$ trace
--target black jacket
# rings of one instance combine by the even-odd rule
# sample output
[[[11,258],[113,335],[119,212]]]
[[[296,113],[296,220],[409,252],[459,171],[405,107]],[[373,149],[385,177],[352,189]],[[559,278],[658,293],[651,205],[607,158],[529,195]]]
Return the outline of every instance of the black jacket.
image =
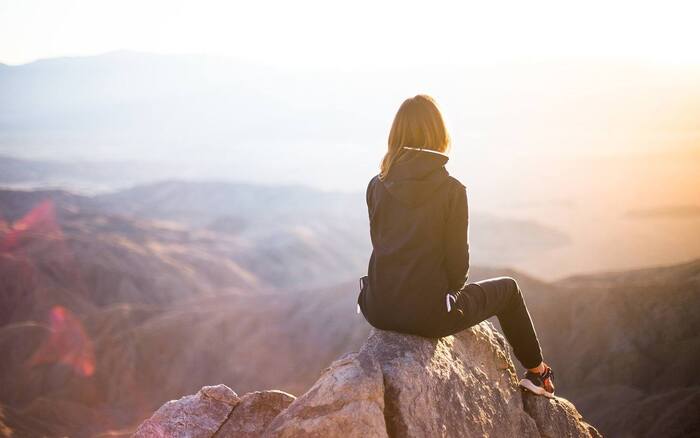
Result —
[[[465,186],[447,172],[444,166],[448,160],[448,156],[430,151],[405,148],[383,182],[376,175],[369,183],[366,193],[373,250],[369,262],[367,280],[358,297],[358,304],[368,322],[377,328],[434,337],[442,336],[449,325],[445,294],[461,288],[467,282],[469,269],[468,226],[468,206]]]

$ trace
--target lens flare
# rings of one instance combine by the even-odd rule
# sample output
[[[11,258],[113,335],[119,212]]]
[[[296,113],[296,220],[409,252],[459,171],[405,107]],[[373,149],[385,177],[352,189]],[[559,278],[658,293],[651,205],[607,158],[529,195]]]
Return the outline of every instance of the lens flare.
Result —
[[[52,200],[47,199],[34,206],[29,212],[9,226],[0,240],[0,251],[6,252],[14,249],[19,246],[25,238],[33,233],[55,234],[61,238],[61,231],[56,221],[54,204]]]
[[[49,313],[50,335],[42,343],[27,363],[30,367],[42,364],[53,364],[57,363],[69,366],[76,374],[86,377],[93,376],[95,369],[95,355],[92,343],[79,319],[63,306],[54,306]]]

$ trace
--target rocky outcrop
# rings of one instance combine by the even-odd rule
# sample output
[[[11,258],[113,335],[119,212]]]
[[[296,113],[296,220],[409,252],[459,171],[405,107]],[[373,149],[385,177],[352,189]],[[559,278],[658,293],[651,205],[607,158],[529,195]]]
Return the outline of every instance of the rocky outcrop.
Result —
[[[141,424],[133,436],[138,437],[177,437],[186,438],[233,437],[256,437],[261,435],[268,423],[289,405],[295,398],[291,395],[281,391],[266,391],[249,393],[239,398],[235,392],[225,385],[221,385],[204,387],[196,394],[166,403],[154,413],[152,417]]]
[[[247,394],[240,399],[226,386],[215,387],[217,397],[211,397],[212,387],[203,388],[198,394],[165,404],[136,431],[135,437],[163,436],[202,437],[264,436],[269,437],[512,437],[599,437],[597,430],[585,422],[572,404],[561,398],[549,399],[524,393],[518,388],[515,370],[505,340],[487,321],[458,334],[437,340],[374,329],[359,352],[343,356],[326,369],[311,389],[297,399],[284,393],[273,391]]]

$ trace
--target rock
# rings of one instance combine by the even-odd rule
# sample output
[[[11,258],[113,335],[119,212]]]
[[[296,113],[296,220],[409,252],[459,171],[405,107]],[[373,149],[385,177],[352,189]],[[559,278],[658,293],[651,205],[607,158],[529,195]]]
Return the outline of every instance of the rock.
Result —
[[[314,386],[271,423],[265,435],[276,437],[310,436],[377,437],[508,437],[599,437],[597,431],[582,420],[581,416],[569,402],[563,399],[552,400],[523,393],[518,387],[514,368],[505,339],[487,322],[457,334],[437,340],[384,331],[374,330],[360,351],[334,363]]]
[[[156,411],[153,416],[140,425],[132,437],[140,438],[154,437],[187,438],[207,438],[213,436],[227,419],[240,400],[235,392],[224,385],[203,387],[197,394],[184,397],[178,400],[169,401]]]
[[[543,438],[552,438],[589,436],[592,438],[602,438],[602,435],[592,426],[584,421],[582,417],[576,409],[574,405],[567,400],[559,397],[551,399],[527,393],[523,393],[524,408],[535,421],[538,427],[540,434]],[[552,417],[558,421],[551,421]]]
[[[431,339],[374,329],[359,352],[347,354],[328,367],[310,390],[296,400],[286,394],[273,391],[246,394],[231,409],[227,416],[215,415],[220,419],[219,428],[209,428],[216,437],[261,436],[272,438],[307,437],[555,437],[601,437],[596,429],[584,421],[574,406],[565,399],[549,399],[525,393],[518,387],[515,371],[505,339],[487,321],[453,336],[437,339]],[[179,403],[186,398],[166,404],[136,432],[146,425],[170,424],[174,421],[165,414],[176,413],[181,424],[200,424],[199,418],[187,418],[183,414],[212,418],[211,414],[197,409],[184,410],[164,409],[171,403]],[[209,435],[181,435],[170,436],[213,436]]]
[[[332,364],[323,374],[310,390],[300,397],[284,412],[271,423],[266,432],[266,436],[285,437],[330,437],[337,436],[348,437],[387,438],[387,430],[384,417],[384,388],[382,372],[379,363],[371,355],[354,353],[346,355]]]
[[[514,387],[514,369],[505,349],[503,340],[488,325],[480,325],[456,335],[435,340],[389,332],[374,331],[360,353],[374,356],[381,364],[385,385],[385,415],[389,436],[457,436],[461,437],[480,436],[533,436],[537,434],[536,425],[522,409],[520,394]]]
[[[259,437],[271,421],[276,417],[295,400],[294,396],[284,392],[274,390],[272,391],[261,391],[245,394],[234,408],[228,420],[221,427],[215,435],[216,438],[238,438]]]

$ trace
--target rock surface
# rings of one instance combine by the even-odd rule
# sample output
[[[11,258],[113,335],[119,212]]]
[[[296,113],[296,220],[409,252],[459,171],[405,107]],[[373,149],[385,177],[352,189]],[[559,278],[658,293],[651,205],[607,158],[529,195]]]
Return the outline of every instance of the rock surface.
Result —
[[[598,431],[592,426],[585,422],[572,403],[567,400],[562,398],[550,399],[529,394],[523,394],[524,407],[527,413],[532,416],[536,423],[541,437],[548,438],[589,436],[594,437],[601,437]],[[550,421],[555,417],[558,421]]]
[[[224,385],[203,387],[197,394],[184,397],[176,401],[169,401],[156,411],[152,417],[140,425],[133,436],[140,437],[182,437],[201,438],[213,436],[221,427],[236,406],[240,403],[240,399],[234,391]]]
[[[207,395],[211,387],[203,388],[198,394],[165,404],[136,431],[135,437],[161,436],[158,431],[168,431],[168,436],[191,437],[232,437],[236,436],[295,437],[539,437],[601,437],[596,429],[584,421],[573,405],[563,398],[548,399],[523,393],[518,387],[515,371],[505,339],[487,321],[458,334],[437,340],[374,329],[359,352],[344,355],[328,367],[310,390],[297,399],[278,391],[249,393],[240,398],[223,385],[216,387],[218,393],[232,393],[220,400]]]
[[[269,422],[295,400],[294,396],[280,391],[262,391],[249,393],[239,398],[235,392],[225,385],[221,385],[204,387],[196,394],[166,403],[154,413],[152,417],[142,423],[132,436],[140,438],[156,437],[181,438],[241,437],[256,437],[261,435]]]
[[[246,394],[241,398],[240,402],[233,410],[228,420],[222,426],[215,437],[232,437],[243,438],[260,436],[270,422],[292,403],[295,399],[295,397],[282,391],[276,391],[260,391]]]

